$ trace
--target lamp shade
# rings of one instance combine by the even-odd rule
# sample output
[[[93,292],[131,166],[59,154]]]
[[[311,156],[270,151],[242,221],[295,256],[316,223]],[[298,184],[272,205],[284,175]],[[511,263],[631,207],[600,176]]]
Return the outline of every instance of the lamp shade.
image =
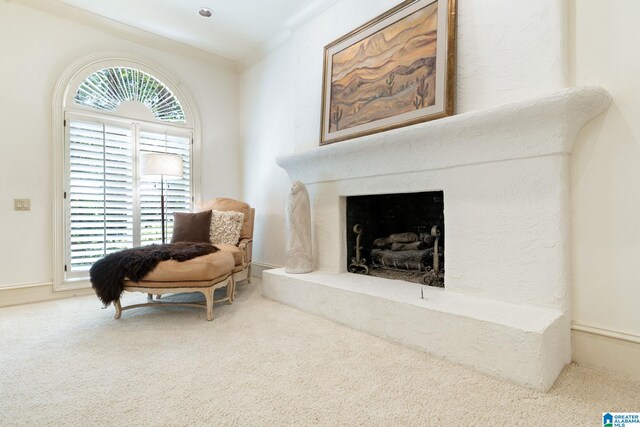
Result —
[[[178,179],[183,177],[183,159],[178,155],[159,153],[143,153],[141,156],[141,176],[148,178],[173,178]]]

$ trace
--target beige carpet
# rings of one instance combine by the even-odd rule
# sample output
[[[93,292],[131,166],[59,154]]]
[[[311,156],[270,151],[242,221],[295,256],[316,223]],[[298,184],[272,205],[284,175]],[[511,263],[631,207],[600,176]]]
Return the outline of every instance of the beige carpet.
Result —
[[[213,322],[205,321],[205,310],[180,308],[139,309],[125,312],[119,322],[113,319],[113,309],[102,310],[95,296],[0,309],[0,425],[60,426],[119,425],[381,425],[388,426],[411,425],[542,425],[599,426],[602,411],[640,411],[640,383],[604,372],[571,365],[567,367],[550,393],[534,392],[333,323],[262,298],[258,284],[240,286],[235,305],[216,305]]]

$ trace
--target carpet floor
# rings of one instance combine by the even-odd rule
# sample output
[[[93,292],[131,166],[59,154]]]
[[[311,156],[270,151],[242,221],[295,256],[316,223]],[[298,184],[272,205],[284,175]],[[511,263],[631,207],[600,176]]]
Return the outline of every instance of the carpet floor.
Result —
[[[193,308],[144,308],[124,312],[121,320],[113,320],[113,307],[102,310],[96,297],[82,297],[0,309],[0,425],[60,426],[159,425],[185,426],[206,425],[357,425],[416,426],[538,425],[599,426],[604,411],[640,411],[640,382],[598,370],[569,365],[549,393],[536,392],[491,377],[262,298],[259,283],[238,286],[238,296],[234,305],[215,305],[213,322],[206,322],[204,310]],[[127,296],[125,303],[143,300],[146,296],[139,294]]]

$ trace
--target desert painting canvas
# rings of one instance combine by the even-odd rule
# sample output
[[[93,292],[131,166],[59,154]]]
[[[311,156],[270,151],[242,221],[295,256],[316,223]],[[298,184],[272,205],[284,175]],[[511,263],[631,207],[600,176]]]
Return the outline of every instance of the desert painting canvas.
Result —
[[[447,61],[446,55],[439,55],[439,47],[446,51],[448,45],[437,42],[441,32],[447,34],[438,27],[442,20],[439,11],[443,1],[405,2],[414,4],[413,10],[408,10],[400,17],[388,16],[376,31],[363,37],[353,37],[354,42],[346,47],[344,42],[340,48],[326,51],[325,86],[325,100],[323,112],[323,137],[321,143],[331,142],[333,135],[340,135],[340,139],[350,138],[350,131],[369,133],[384,121],[384,128],[398,127],[401,120],[421,118],[428,109],[430,114],[436,104],[438,91],[444,92],[444,85],[438,85],[438,72],[446,73],[446,67],[437,66],[439,61]],[[393,123],[393,117],[400,117],[400,122]]]

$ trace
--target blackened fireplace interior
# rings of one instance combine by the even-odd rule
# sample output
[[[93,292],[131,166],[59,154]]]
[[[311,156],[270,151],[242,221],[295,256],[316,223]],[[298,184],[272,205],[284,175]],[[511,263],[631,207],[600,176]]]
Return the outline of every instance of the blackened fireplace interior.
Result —
[[[347,197],[347,265],[350,272],[394,279],[399,279],[444,288],[444,196],[442,191],[426,192],[357,196]]]

